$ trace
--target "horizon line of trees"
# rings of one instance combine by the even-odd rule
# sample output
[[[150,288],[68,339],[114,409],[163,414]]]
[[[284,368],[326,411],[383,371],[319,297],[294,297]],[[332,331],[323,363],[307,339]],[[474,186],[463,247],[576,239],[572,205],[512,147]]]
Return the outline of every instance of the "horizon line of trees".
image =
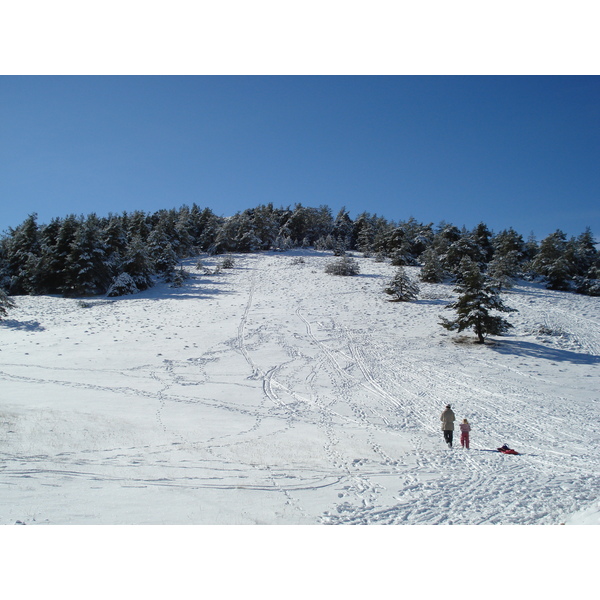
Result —
[[[468,258],[501,289],[509,288],[515,279],[542,280],[549,289],[570,291],[596,296],[600,295],[600,256],[590,227],[577,237],[569,238],[559,229],[538,243],[532,235],[526,240],[511,227],[493,234],[484,222],[470,230],[442,222],[438,225],[419,223],[413,218],[398,223],[365,211],[352,220],[344,207],[335,217],[328,206],[312,208],[297,204],[292,208],[275,208],[272,203],[244,210],[230,217],[219,217],[210,209],[195,205],[149,213],[141,211],[99,217],[95,214],[54,218],[49,224],[38,225],[35,212],[0,239],[0,288],[8,295],[62,294],[69,297],[108,294],[116,281],[126,276],[136,290],[142,291],[152,285],[155,277],[172,280],[180,260],[202,254],[250,253],[271,250],[283,251],[304,246],[331,251],[338,256],[354,250],[383,260],[388,258],[394,266],[421,266],[421,281],[436,283],[460,280],[462,259]]]

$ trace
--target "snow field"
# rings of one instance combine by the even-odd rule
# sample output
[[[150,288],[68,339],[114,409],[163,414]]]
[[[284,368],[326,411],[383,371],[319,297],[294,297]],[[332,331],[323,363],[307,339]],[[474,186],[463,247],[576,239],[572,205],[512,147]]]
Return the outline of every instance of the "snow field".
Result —
[[[450,286],[422,284],[418,302],[390,303],[383,289],[396,270],[388,264],[356,256],[362,272],[356,277],[334,277],[323,272],[332,255],[313,251],[235,255],[235,268],[210,276],[198,272],[179,289],[160,284],[144,293],[117,299],[87,298],[21,297],[0,328],[0,446],[2,453],[0,523],[55,524],[531,524],[598,523],[600,491],[598,404],[600,400],[600,299],[546,290],[523,282],[504,295],[505,303],[520,312],[507,316],[516,328],[483,347],[472,343],[474,335],[450,335],[437,323],[453,293]],[[452,451],[444,446],[438,415],[449,401],[459,419],[467,417],[473,426],[470,452],[460,449],[458,426]],[[524,454],[517,457],[490,452],[505,442]],[[202,259],[209,268],[219,257]],[[415,279],[419,269],[406,269]]]

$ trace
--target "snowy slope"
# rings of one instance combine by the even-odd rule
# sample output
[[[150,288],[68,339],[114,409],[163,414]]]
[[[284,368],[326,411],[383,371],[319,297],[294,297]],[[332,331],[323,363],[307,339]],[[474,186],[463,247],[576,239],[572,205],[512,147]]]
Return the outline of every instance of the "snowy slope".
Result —
[[[357,256],[362,273],[355,277],[334,277],[323,272],[332,255],[313,251],[237,255],[234,269],[207,276],[187,265],[194,275],[181,289],[160,284],[144,293],[117,299],[66,299],[55,297],[21,297],[0,328],[0,379],[1,523],[50,524],[594,524],[600,523],[600,299],[546,290],[540,285],[523,283],[503,296],[506,304],[520,311],[507,317],[515,326],[511,333],[483,347],[472,343],[473,335],[452,335],[437,324],[453,294],[451,286],[422,284],[418,302],[392,304],[382,290],[396,270],[388,264]],[[471,450],[444,445],[438,416],[449,401],[459,419],[468,418],[472,425]],[[490,451],[505,443],[523,453],[519,457]],[[203,264],[214,267],[220,257],[206,257]],[[416,278],[418,269],[407,269]]]

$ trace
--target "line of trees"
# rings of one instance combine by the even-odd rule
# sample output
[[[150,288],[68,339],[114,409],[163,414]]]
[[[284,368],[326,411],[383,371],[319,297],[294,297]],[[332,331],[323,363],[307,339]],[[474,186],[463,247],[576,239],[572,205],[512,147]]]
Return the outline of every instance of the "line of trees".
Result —
[[[141,291],[149,287],[157,277],[168,280],[173,277],[180,260],[206,252],[212,254],[285,250],[298,247],[313,247],[343,256],[346,251],[358,251],[367,256],[390,260],[394,266],[421,266],[421,280],[427,282],[457,281],[465,258],[475,264],[500,289],[508,289],[516,278],[542,279],[550,289],[567,290],[590,295],[600,295],[600,255],[589,227],[578,237],[568,239],[564,232],[558,230],[538,243],[532,236],[526,240],[511,227],[494,235],[483,222],[470,230],[442,222],[438,225],[420,223],[412,218],[398,223],[364,212],[352,220],[344,207],[335,217],[328,206],[312,208],[299,205],[277,208],[270,204],[248,209],[226,218],[215,215],[209,208],[194,206],[149,213],[139,211],[106,217],[70,215],[39,226],[35,213],[0,239],[0,286],[8,295],[39,294],[58,294],[76,296],[107,294],[117,281],[128,280],[130,289]]]

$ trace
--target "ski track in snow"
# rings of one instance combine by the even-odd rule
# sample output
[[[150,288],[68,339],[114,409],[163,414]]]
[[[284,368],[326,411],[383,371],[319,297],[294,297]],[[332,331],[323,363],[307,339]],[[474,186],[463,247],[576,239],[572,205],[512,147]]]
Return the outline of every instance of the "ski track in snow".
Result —
[[[496,524],[555,524],[599,501],[600,490],[598,406],[600,347],[599,299],[545,290],[532,284],[521,284],[506,294],[506,303],[520,311],[509,317],[515,329],[483,347],[449,335],[437,324],[451,293],[448,286],[422,284],[421,300],[411,303],[388,303],[382,290],[395,271],[390,265],[359,257],[361,276],[336,278],[323,273],[330,254],[308,251],[282,254],[236,255],[236,268],[212,277],[197,274],[177,291],[162,284],[142,294],[117,300],[88,299],[86,308],[73,299],[18,297],[17,306],[0,328],[0,378],[4,391],[0,422],[2,500],[0,522],[57,523]],[[460,448],[458,430],[452,451],[444,446],[438,415],[449,401],[459,420],[467,416],[473,427],[470,452]],[[492,451],[505,442],[523,454],[508,457]],[[302,253],[304,264],[293,262]]]

